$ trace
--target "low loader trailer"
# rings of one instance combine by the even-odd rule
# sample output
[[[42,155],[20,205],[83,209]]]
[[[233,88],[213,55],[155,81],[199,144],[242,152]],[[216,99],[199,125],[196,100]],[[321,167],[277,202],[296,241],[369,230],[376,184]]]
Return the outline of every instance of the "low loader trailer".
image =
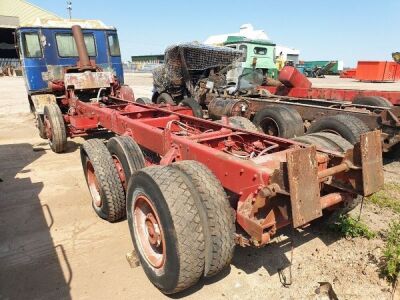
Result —
[[[242,117],[225,117],[218,123],[196,117],[196,110],[189,105],[148,104],[142,99],[134,99],[128,88],[119,85],[117,79],[96,67],[94,62],[89,60],[80,27],[73,26],[72,31],[80,58],[75,68],[67,68],[63,80],[63,95],[54,103],[46,104],[44,108],[44,124],[46,135],[53,149],[57,152],[65,146],[66,136],[87,135],[97,131],[109,131],[116,134],[105,143],[97,138],[87,140],[81,147],[82,166],[92,199],[92,207],[100,217],[112,222],[127,218],[134,247],[148,279],[165,294],[177,293],[193,285],[203,276],[209,277],[217,274],[232,261],[235,245],[260,247],[266,245],[283,226],[302,227],[329,211],[351,206],[359,196],[369,196],[383,187],[383,174],[380,130],[361,134],[360,141],[353,147],[341,152],[248,130],[250,121]]]

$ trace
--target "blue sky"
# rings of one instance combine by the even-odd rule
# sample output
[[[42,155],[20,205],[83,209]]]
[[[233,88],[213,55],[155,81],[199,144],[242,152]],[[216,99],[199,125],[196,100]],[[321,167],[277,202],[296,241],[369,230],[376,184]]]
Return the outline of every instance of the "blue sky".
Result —
[[[197,1],[171,0],[167,1],[91,0],[73,0],[73,18],[100,19],[108,25],[112,25],[118,28],[123,59],[127,60],[132,55],[163,53],[165,47],[172,43],[194,41],[204,41],[209,35],[233,32],[237,32],[241,24],[250,23],[257,29],[264,29],[271,39],[278,44],[300,49],[302,60],[330,60],[337,59],[344,60],[346,66],[354,66],[358,60],[391,60],[391,52],[400,51],[400,31],[397,18],[400,10],[400,0],[383,0],[379,1],[367,0],[306,1],[230,0],[205,0]],[[67,17],[66,0],[31,0],[29,1],[63,17]]]

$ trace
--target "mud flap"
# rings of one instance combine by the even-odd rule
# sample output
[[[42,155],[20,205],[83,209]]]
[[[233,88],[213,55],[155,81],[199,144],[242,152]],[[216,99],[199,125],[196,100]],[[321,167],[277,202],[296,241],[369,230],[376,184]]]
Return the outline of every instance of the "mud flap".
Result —
[[[320,193],[318,177],[318,166],[316,156],[316,149],[315,145],[310,147],[296,149],[287,153],[287,160],[288,178],[290,193],[292,216],[292,221],[295,228],[308,223],[317,218],[322,216],[322,210],[320,200]]]
[[[360,141],[361,163],[362,167],[363,187],[363,195],[366,196],[370,195],[378,191],[383,188],[384,182],[383,163],[382,154],[381,137],[381,133],[378,129],[374,131],[365,133],[361,135]]]
[[[31,95],[31,97],[33,104],[35,108],[35,112],[38,114],[43,114],[44,110],[44,106],[50,104],[56,103],[56,97],[52,94],[41,94],[37,95]]]

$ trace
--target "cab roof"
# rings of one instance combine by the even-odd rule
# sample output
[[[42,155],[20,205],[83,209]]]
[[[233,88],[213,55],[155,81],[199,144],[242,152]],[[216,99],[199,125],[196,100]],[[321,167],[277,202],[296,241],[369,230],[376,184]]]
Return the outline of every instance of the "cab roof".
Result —
[[[24,28],[28,27],[33,28],[70,28],[74,25],[80,25],[82,29],[98,29],[115,30],[116,28],[112,26],[105,25],[102,21],[98,20],[73,19],[56,19],[42,18],[38,18],[32,22],[28,22],[20,24],[19,28]]]

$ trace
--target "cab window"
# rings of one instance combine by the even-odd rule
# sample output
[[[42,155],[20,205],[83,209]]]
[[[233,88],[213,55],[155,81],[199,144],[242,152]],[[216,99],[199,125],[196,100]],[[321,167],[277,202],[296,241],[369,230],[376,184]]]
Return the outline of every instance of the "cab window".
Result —
[[[37,58],[42,57],[42,50],[38,33],[23,33],[22,38],[22,42],[24,54],[25,57],[32,58]]]
[[[111,56],[120,56],[120,50],[118,38],[117,34],[109,34],[108,37],[108,41],[109,51]]]
[[[244,63],[247,59],[247,46],[245,45],[240,45],[239,48],[239,50],[243,52],[244,54],[242,60]]]
[[[77,57],[78,55],[75,42],[73,38],[72,34],[56,34],[56,41],[57,45],[58,53],[60,57]],[[95,57],[96,55],[96,48],[94,36],[91,34],[84,34],[84,41],[86,45],[89,57]]]
[[[266,55],[267,53],[267,48],[263,47],[254,47],[254,54],[259,55]]]

